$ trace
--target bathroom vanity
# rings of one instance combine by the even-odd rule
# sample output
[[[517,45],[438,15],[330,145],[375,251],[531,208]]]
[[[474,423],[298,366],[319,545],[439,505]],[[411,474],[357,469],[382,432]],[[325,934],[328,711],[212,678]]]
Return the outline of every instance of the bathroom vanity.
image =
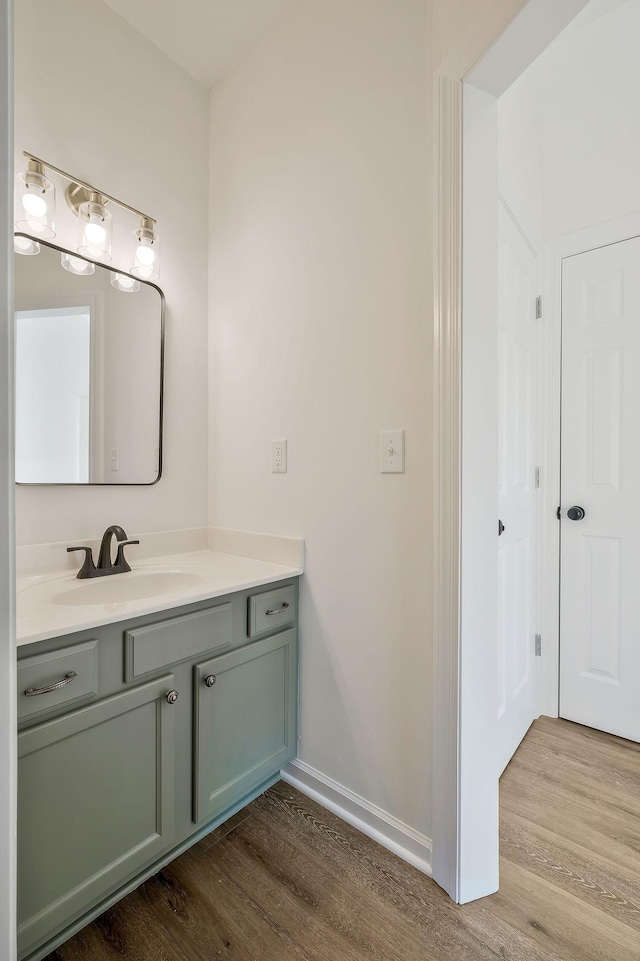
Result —
[[[139,571],[96,582],[78,582],[69,574],[52,584],[45,579],[23,590],[33,592],[33,609],[51,607],[56,636],[21,643],[18,649],[19,791],[18,867],[19,959],[40,960],[84,925],[266,789],[296,752],[298,572],[274,582],[275,564],[269,578],[237,576],[241,590],[218,585],[215,595],[188,602],[184,583],[179,604],[167,609],[166,591],[161,610],[149,610],[154,601],[121,602],[109,600],[108,591],[143,592],[149,583]],[[64,629],[78,613],[90,626],[71,631]],[[167,571],[150,569],[145,576],[158,579]],[[105,591],[99,605],[89,591]],[[232,563],[257,564],[234,557]]]

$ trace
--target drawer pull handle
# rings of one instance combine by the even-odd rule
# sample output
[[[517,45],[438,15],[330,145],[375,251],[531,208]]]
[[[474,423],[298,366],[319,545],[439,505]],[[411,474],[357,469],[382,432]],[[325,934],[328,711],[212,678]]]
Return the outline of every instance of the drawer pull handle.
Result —
[[[285,612],[290,606],[289,602],[284,602],[280,608],[276,609],[268,610],[265,612],[266,616],[270,616],[279,614]]]
[[[64,678],[57,682],[46,687],[38,689],[29,688],[24,691],[25,696],[30,697],[46,694],[52,692],[65,686],[78,676],[75,671],[71,671],[66,674]]]
[[[217,679],[215,675],[210,675],[205,678],[205,684],[208,688],[212,688],[215,684]]]
[[[170,705],[174,705],[177,701],[179,697],[179,692],[172,690],[166,694],[166,702]]]

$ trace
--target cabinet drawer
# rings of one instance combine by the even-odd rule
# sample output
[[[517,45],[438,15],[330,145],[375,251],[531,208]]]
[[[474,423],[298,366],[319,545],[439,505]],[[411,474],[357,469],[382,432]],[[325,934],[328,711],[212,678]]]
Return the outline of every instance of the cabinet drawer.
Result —
[[[19,720],[45,713],[57,707],[98,693],[98,641],[91,641],[47,653],[25,658],[18,661],[17,671],[18,687],[18,716]]]
[[[253,636],[274,629],[279,629],[294,622],[296,615],[296,593],[294,585],[289,585],[284,587],[250,596],[248,602],[248,635]]]
[[[169,666],[209,652],[214,653],[223,651],[232,644],[232,603],[225,603],[210,609],[158,622],[125,632],[125,678],[126,682],[143,677]]]

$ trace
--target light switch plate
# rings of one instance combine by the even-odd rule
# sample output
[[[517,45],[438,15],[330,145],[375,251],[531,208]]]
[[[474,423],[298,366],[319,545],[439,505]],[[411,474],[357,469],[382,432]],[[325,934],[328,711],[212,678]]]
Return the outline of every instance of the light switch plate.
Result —
[[[405,432],[403,428],[402,430],[382,431],[380,434],[380,473],[404,473],[405,469]]]

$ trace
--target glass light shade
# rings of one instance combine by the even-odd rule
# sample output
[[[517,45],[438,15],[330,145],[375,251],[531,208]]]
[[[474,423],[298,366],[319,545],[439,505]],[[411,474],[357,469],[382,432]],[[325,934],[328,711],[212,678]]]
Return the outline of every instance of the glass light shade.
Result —
[[[132,293],[140,290],[140,283],[132,277],[118,272],[112,271],[111,274],[111,285],[118,290],[125,293]]]
[[[17,230],[27,232],[34,235],[37,239],[50,240],[56,236],[54,225],[55,197],[55,186],[45,177],[42,166],[34,162],[30,162],[28,170],[19,173],[16,178],[15,213],[15,225]]]
[[[82,276],[88,276],[94,274],[95,270],[95,264],[74,255],[66,253],[61,253],[61,266],[65,269],[74,274]]]
[[[133,232],[133,249],[132,264],[130,272],[135,276],[146,281],[156,281],[159,277],[160,247],[160,237],[154,229],[150,221],[143,220],[142,226]]]
[[[19,254],[30,256],[39,254],[41,248],[39,243],[27,237],[21,236],[14,236],[14,251]]]
[[[111,259],[112,229],[112,215],[100,201],[91,199],[81,204],[78,209],[79,225],[79,238],[77,250],[84,257],[107,264]]]

